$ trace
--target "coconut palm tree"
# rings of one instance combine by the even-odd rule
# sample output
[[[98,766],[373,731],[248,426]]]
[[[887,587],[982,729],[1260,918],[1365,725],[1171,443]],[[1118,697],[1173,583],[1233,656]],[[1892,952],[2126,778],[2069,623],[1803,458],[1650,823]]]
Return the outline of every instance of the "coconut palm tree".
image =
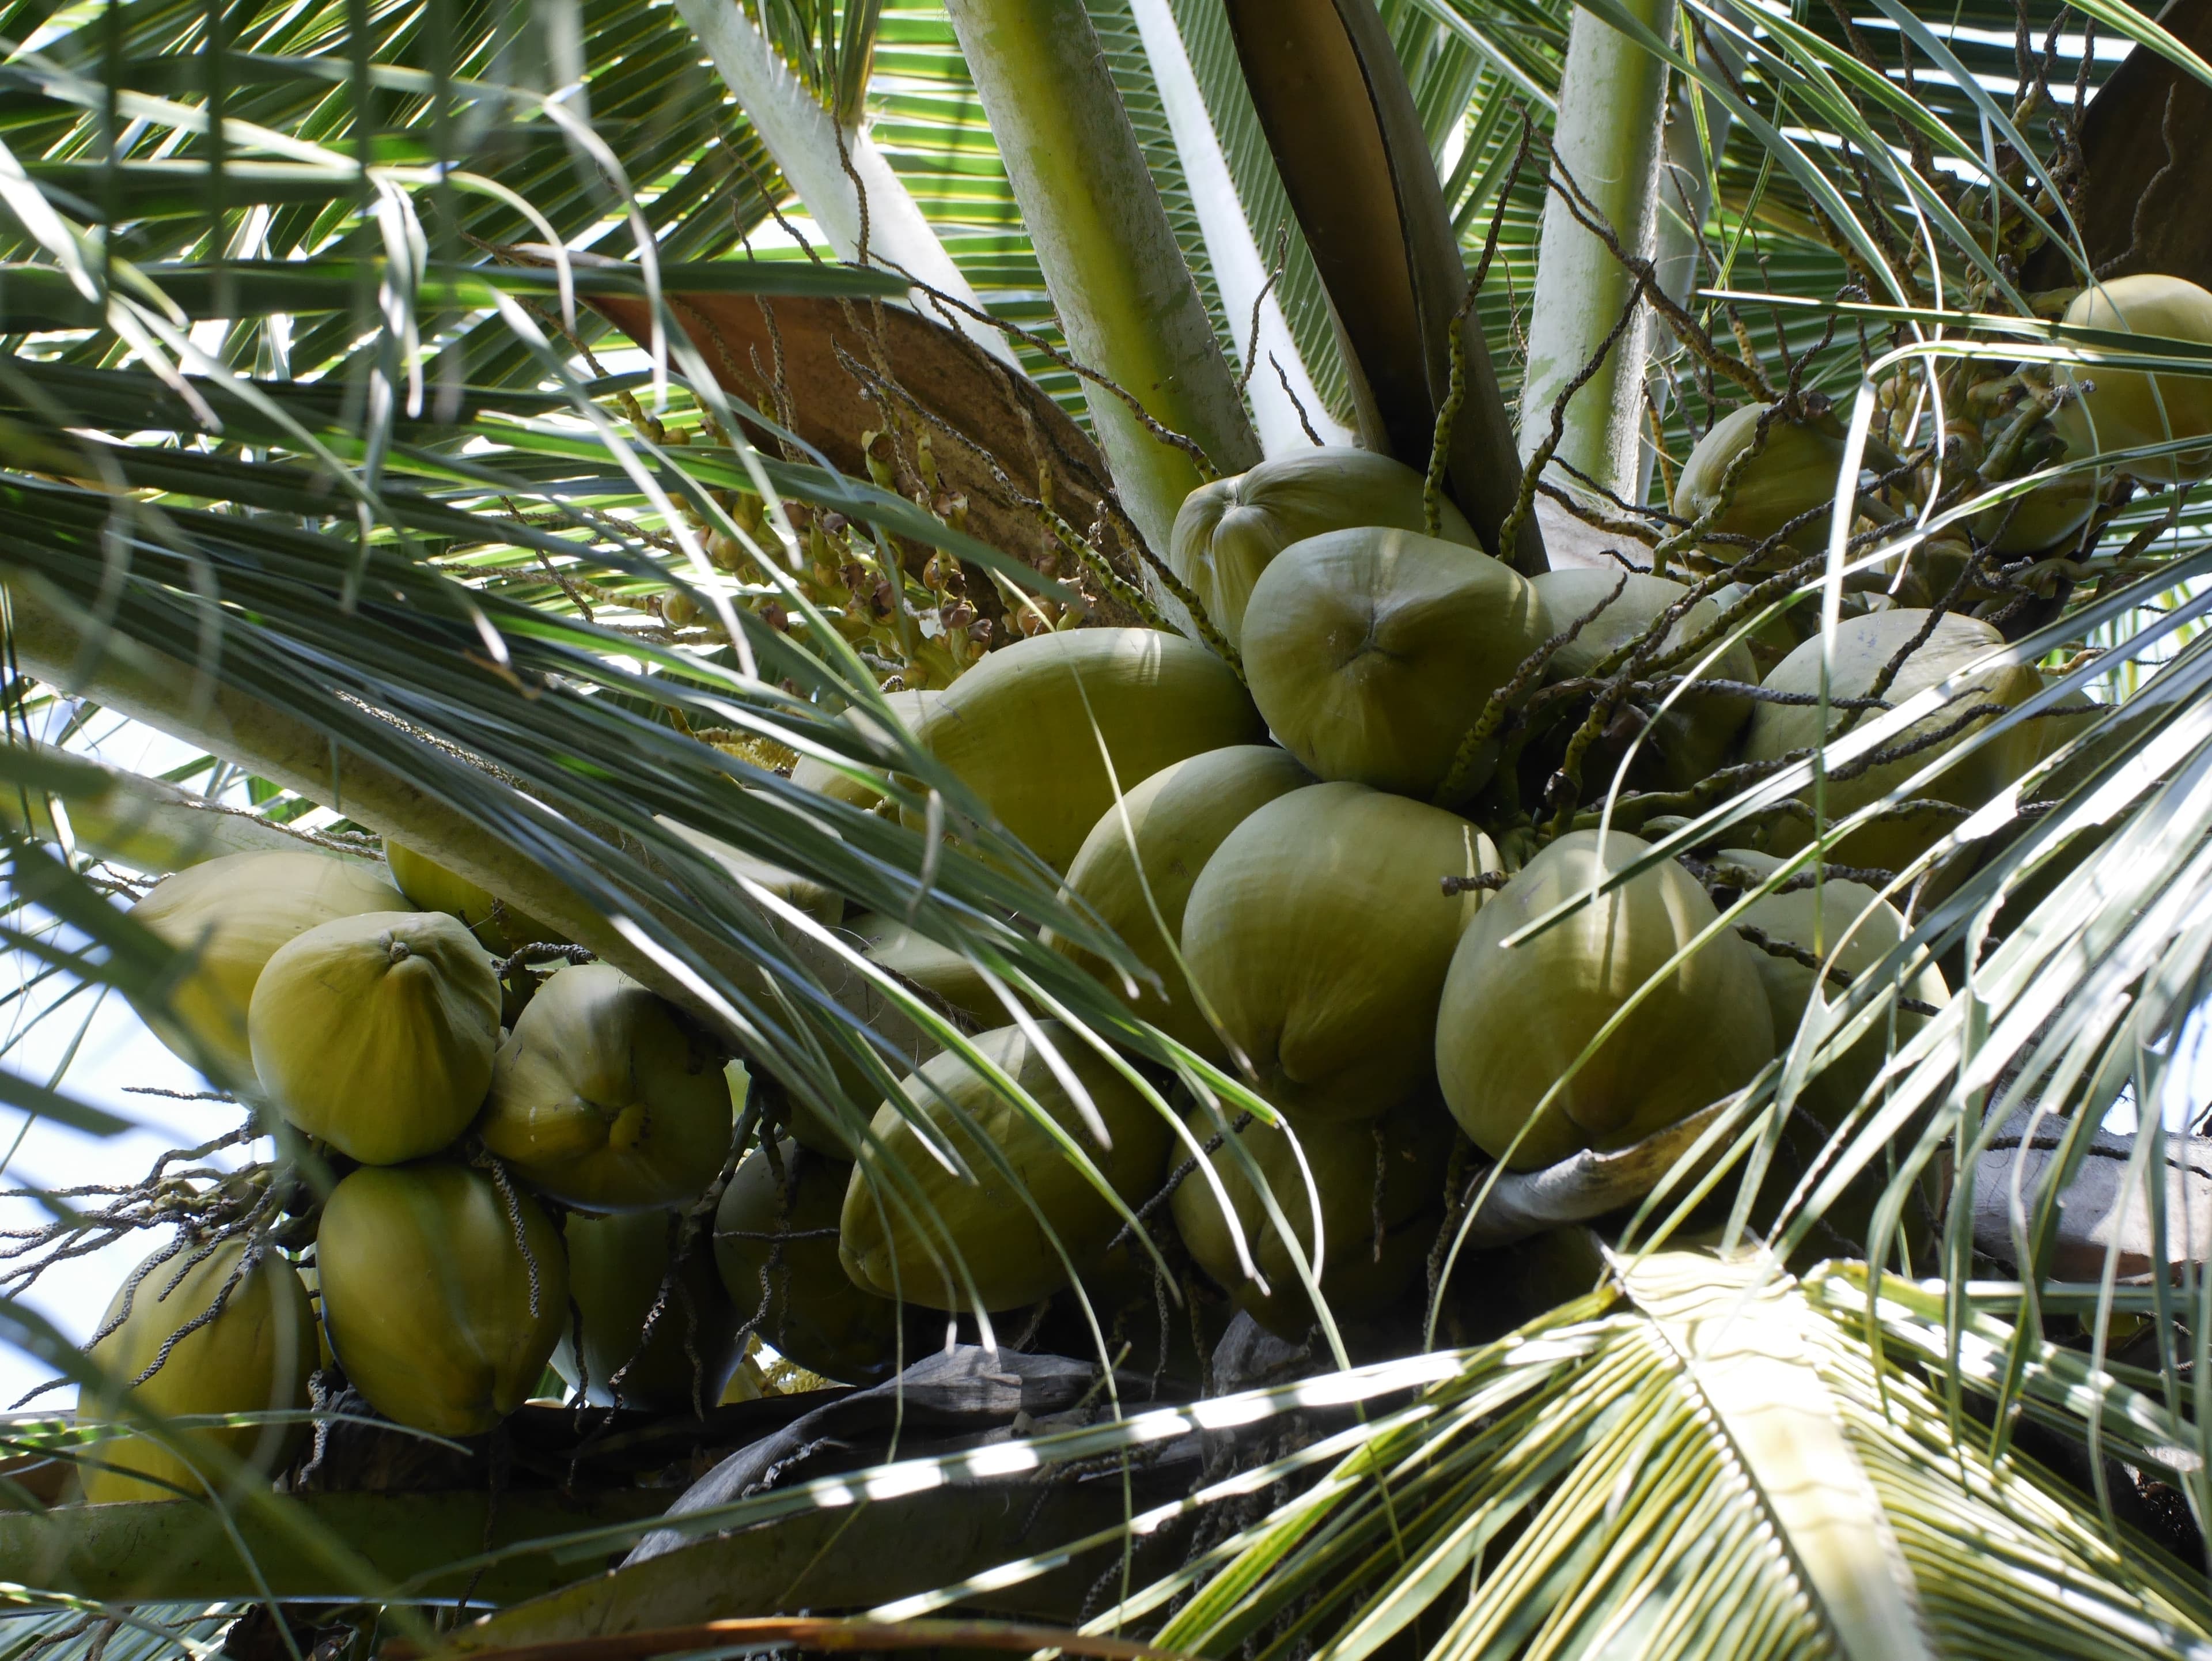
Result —
[[[1158,1329],[1079,1293],[1018,1331],[945,1251],[964,1372],[931,1372],[932,1325],[892,1383],[639,1416],[538,1406],[483,1440],[380,1429],[354,1396],[221,1424],[315,1427],[279,1490],[191,1418],[130,1396],[23,1299],[44,1264],[174,1224],[296,1256],[335,1174],[322,1149],[258,1118],[149,1177],[48,1196],[0,1281],[3,1332],[105,1408],[9,1424],[0,1555],[21,1652],[368,1652],[384,1641],[598,1656],[815,1645],[1361,1655],[2207,1653],[2204,1182],[2185,1142],[2204,964],[2204,536],[2188,405],[2210,344],[2068,305],[2120,275],[2212,280],[2189,181],[2212,29],[2188,0],[2156,21],[2119,0],[1802,15],[1724,0],[698,0],[17,4],[1,12],[9,120],[0,132],[0,573],[8,663],[9,928],[27,1013],[112,987],[229,1092],[254,1084],[183,1019],[196,952],[118,904],[222,854],[411,850],[530,928],[498,966],[517,1001],[557,962],[596,958],[672,1004],[745,1081],[730,1166],[675,1227],[702,1238],[738,1159],[808,1113],[854,1125],[941,1052],[1078,1166],[1011,1185],[1105,1204]],[[1176,632],[1245,673],[1177,542],[1192,491],[1314,446],[1358,444],[1422,475],[1422,508],[1516,573],[1651,571],[1692,585],[1682,611],[1548,680],[1593,608],[1478,707],[1438,798],[1494,837],[1477,893],[1578,830],[1627,849],[1514,937],[1538,940],[1661,873],[1689,873],[1709,922],[1542,1086],[1550,1104],[1686,958],[1744,941],[1801,988],[1756,1076],[1655,1134],[1540,1161],[1459,1140],[1433,1174],[1419,1315],[1363,1327],[1267,1192],[1258,1214],[1316,1311],[1307,1348],[1194,1318],[1211,1292],[1159,1238],[1164,1197],[1122,1195],[978,1031],[1023,1021],[1179,1129],[1173,1186],[1276,1111],[1249,1075],[1156,1026],[1116,992],[1154,972],[896,705],[1036,636],[1103,624]],[[1783,735],[1686,782],[1639,769],[1641,745],[1713,691]],[[70,1505],[70,1467],[113,1462],[120,1429],[200,1461],[190,1498]],[[1894,903],[1893,934],[1773,933],[1769,906],[1856,885]],[[199,753],[161,779],[82,754],[94,711],[144,723]],[[69,1086],[3,1070],[8,1104],[100,1138],[125,1123]],[[2155,431],[2119,432],[2091,397],[2156,371]],[[1925,685],[1899,672],[1947,615],[1981,643]],[[1846,625],[1907,611],[1928,623],[1856,671]],[[198,1165],[223,1141],[267,1153],[240,1175]],[[1468,764],[1493,742],[1516,757],[1485,791]]]

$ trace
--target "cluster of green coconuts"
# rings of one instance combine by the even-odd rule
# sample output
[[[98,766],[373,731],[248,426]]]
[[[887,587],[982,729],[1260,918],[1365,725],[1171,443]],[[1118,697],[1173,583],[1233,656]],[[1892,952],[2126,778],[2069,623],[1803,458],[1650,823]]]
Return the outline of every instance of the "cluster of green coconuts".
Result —
[[[732,1140],[734,1098],[726,1057],[672,1006],[612,967],[589,962],[560,966],[521,1003],[501,983],[497,962],[526,944],[556,941],[552,932],[404,847],[387,843],[387,865],[304,851],[239,854],[189,868],[159,883],[133,910],[136,918],[197,958],[155,1028],[185,1056],[210,1059],[317,1146],[342,1174],[322,1205],[309,1267],[269,1246],[240,1273],[246,1242],[221,1239],[148,1259],[118,1293],[92,1356],[145,1408],[167,1416],[304,1409],[312,1372],[334,1357],[374,1409],[398,1423],[449,1436],[486,1431],[532,1396],[549,1364],[598,1402],[669,1411],[719,1401],[742,1360],[739,1327],[760,1305],[776,1236],[805,1228],[823,1178],[793,1151],[756,1152],[726,1189],[714,1225],[720,1238],[669,1269],[684,1211],[720,1176]],[[174,1453],[129,1437],[96,1448],[82,1482],[91,1501],[165,1498],[200,1481]],[[295,1429],[252,1427],[191,1433],[185,1440],[270,1466],[295,1445]],[[806,1343],[773,1310],[760,1329],[804,1351]]]
[[[733,1128],[725,1062],[672,1007],[606,965],[559,968],[518,1012],[506,1007],[494,960],[548,932],[400,846],[384,867],[303,852],[232,855],[165,879],[137,907],[140,920],[199,957],[172,1013],[285,1118],[349,1166],[322,1208],[313,1275],[270,1250],[240,1278],[238,1241],[152,1263],[94,1356],[126,1380],[171,1350],[136,1395],[167,1415],[304,1406],[309,1371],[330,1353],[379,1413],[441,1434],[480,1433],[522,1403],[550,1362],[597,1399],[672,1410],[721,1393],[750,1316],[782,1354],[833,1380],[872,1382],[898,1354],[902,1308],[1020,1310],[1090,1277],[1145,1272],[1077,1153],[1132,1208],[1155,1196],[1188,1147],[1206,1148],[1211,1177],[1178,1184],[1170,1209],[1190,1259],[1258,1321],[1296,1335],[1314,1313],[1253,1172],[1297,1235],[1332,1305],[1375,1311],[1405,1293],[1431,1245],[1453,1132],[1516,1170],[1630,1144],[1741,1088],[1789,1041],[1813,993],[1814,970],[1722,929],[1711,897],[1677,863],[1661,862],[1516,947],[1515,932],[1647,851],[1635,835],[1579,831],[1505,848],[1436,797],[1449,780],[1474,802],[1498,758],[1467,741],[1477,713],[1548,642],[1547,681],[1587,675],[1675,610],[1665,642],[1692,640],[1719,612],[1665,577],[1566,569],[1528,579],[1487,555],[1448,502],[1430,535],[1421,477],[1375,453],[1322,447],[1202,487],[1182,508],[1170,559],[1244,667],[1180,635],[1141,629],[1065,630],[1008,643],[944,691],[893,695],[917,735],[1152,972],[1146,985],[1091,965],[1136,1014],[1254,1086],[1297,1135],[1199,1105],[1178,1137],[1121,1068],[1045,1019],[1020,1026],[951,955],[813,896],[817,913],[863,934],[877,957],[987,1023],[974,1048],[1046,1110],[1048,1129],[957,1054],[927,1060],[859,1137],[808,1112],[744,1161],[719,1202],[711,1251],[668,1271],[678,1215],[719,1175]],[[1821,740],[1814,709],[1725,695],[1685,697],[1643,734],[1642,787],[1684,789],[1733,762],[1778,759]],[[1869,887],[1833,879],[1758,901],[1743,920],[1774,941],[1829,948],[1847,973],[1876,962],[1903,936],[1904,920]],[[2212,434],[2212,382],[2106,371],[2063,407],[2106,448]],[[1734,528],[1760,537],[1833,492],[1834,450],[1783,429],[1736,480]],[[2105,284],[2069,320],[2212,342],[2212,295],[2162,277]],[[1863,697],[1929,614],[1894,605],[1846,619],[1833,646],[1831,697]],[[2062,724],[2030,721],[1942,776],[1940,801],[1977,807],[2028,769]],[[2000,642],[1989,624],[1946,613],[1887,685],[1893,703],[1940,682]],[[1832,849],[1834,862],[1896,870],[1930,848],[1957,817],[1937,809],[1871,822]],[[92,1500],[158,1497],[194,1480],[171,1454],[126,1439],[85,1480]],[[1757,410],[1719,423],[1686,467],[1677,507],[1688,514],[1755,431]],[[1872,1034],[1802,1100],[1826,1124],[1855,1104],[1886,1047]],[[1925,751],[1827,787],[1831,820],[1875,800],[1986,720]],[[2018,705],[2043,685],[2033,669],[1998,666],[1953,690],[1948,708]],[[1810,838],[1809,818],[1785,818],[1717,862],[1756,877]],[[860,807],[895,811],[863,773],[804,761],[794,779]],[[1818,640],[1781,655],[1762,684],[1786,693],[1816,690]],[[206,1433],[265,1465],[289,1433],[255,1427]],[[1720,682],[1761,680],[1749,649],[1732,645],[1702,672]],[[2153,478],[2212,469],[2211,449],[2148,464]],[[1563,1087],[1559,1079],[1639,990],[1645,995]],[[1907,991],[1923,1005],[1948,995],[1932,968]],[[963,1174],[927,1149],[920,1123],[960,1153]],[[228,1286],[222,1313],[175,1339]],[[1899,741],[1950,725],[1940,709]]]

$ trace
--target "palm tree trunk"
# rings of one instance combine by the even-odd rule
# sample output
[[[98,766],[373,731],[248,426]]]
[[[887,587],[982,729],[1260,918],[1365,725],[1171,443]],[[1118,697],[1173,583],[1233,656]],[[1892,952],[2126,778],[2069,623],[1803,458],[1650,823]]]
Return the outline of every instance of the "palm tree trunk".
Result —
[[[1556,161],[1631,254],[1651,252],[1667,77],[1665,64],[1591,14],[1577,10],[1572,21],[1554,140]],[[1601,239],[1580,225],[1555,187],[1545,206],[1518,439],[1524,459],[1533,454],[1551,433],[1555,402],[1597,353],[1627,305],[1634,281]],[[1644,310],[1616,342],[1597,372],[1570,400],[1554,459],[1623,495],[1635,487],[1650,315]],[[1631,11],[1664,40],[1671,35],[1674,7],[1662,0],[1626,0]]]
[[[1095,30],[1080,0],[948,0],[947,8],[988,114],[1072,353],[1132,395],[1155,423],[1194,441],[1218,472],[1240,472],[1261,459],[1260,445],[1104,61]],[[1166,551],[1176,508],[1205,477],[1193,455],[1158,435],[1109,390],[1087,386],[1093,425],[1127,510],[1156,551]]]

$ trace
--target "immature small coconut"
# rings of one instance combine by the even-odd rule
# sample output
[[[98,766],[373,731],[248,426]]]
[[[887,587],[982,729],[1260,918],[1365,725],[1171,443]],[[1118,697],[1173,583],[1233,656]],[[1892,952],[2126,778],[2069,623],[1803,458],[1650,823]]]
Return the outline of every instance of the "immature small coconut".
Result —
[[[1273,745],[1237,745],[1194,757],[1156,773],[1100,818],[1070,867],[1066,893],[1085,905],[1159,978],[1160,991],[1142,985],[1132,1000],[1103,960],[1056,936],[1049,942],[1121,992],[1133,1012],[1212,1060],[1226,1061],[1228,1051],[1195,1001],[1177,958],[1186,904],[1202,869],[1230,832],[1260,806],[1315,781],[1291,755]]]
[[[1171,537],[1170,565],[1197,596],[1209,618],[1231,645],[1240,643],[1249,597],[1267,565],[1284,548],[1310,537],[1364,526],[1425,531],[1425,477],[1403,463],[1378,453],[1345,447],[1321,447],[1261,463],[1245,473],[1215,480],[1189,493],[1177,514]],[[1469,524],[1449,498],[1440,498],[1440,537],[1469,548],[1480,545]]]
[[[1507,682],[1546,636],[1535,591],[1510,567],[1474,549],[1406,531],[1355,528],[1309,538],[1279,554],[1255,586],[1246,614],[1243,651],[1251,694],[1277,739],[1316,776],[1428,798],[1444,782],[1491,693]],[[1480,787],[1495,763],[1493,751],[1467,773],[1468,788]]]
[[[1554,682],[1589,676],[1614,651],[1640,639],[1656,620],[1688,597],[1684,585],[1650,575],[1582,569],[1548,571],[1529,579],[1541,605],[1547,637],[1563,634],[1595,609],[1620,586],[1621,592],[1548,659],[1545,678]],[[1753,707],[1749,696],[1699,691],[1695,683],[1682,693],[1643,741],[1639,774],[1656,788],[1677,790],[1691,788],[1724,764]],[[1691,604],[1666,630],[1656,656],[1701,637],[1722,616],[1721,605],[1705,598]],[[1757,684],[1758,674],[1749,645],[1740,640],[1728,644],[1698,681]],[[1711,644],[1698,656],[1660,672],[1686,677],[1695,672]]]
[[[1437,808],[1352,783],[1327,783],[1293,791],[1257,809],[1227,835],[1200,874],[1184,910],[1181,945],[1191,979],[1262,1094],[1299,1122],[1371,1117],[1429,1083],[1438,1001],[1459,936],[1484,898],[1480,891],[1447,896],[1441,879],[1476,876],[1502,868],[1496,849],[1469,822]]]
[[[283,1256],[269,1250],[233,1282],[248,1248],[246,1240],[229,1240],[206,1248],[188,1243],[164,1262],[160,1252],[143,1262],[111,1300],[100,1326],[122,1321],[88,1351],[111,1382],[109,1390],[88,1391],[83,1419],[114,1418],[120,1400],[161,1417],[302,1410],[309,1406],[308,1378],[318,1362],[316,1320],[299,1275]],[[223,1489],[228,1475],[206,1456],[218,1450],[265,1472],[280,1468],[299,1440],[301,1425],[261,1425],[224,1429],[181,1429],[172,1433],[191,1457],[190,1462],[145,1437],[125,1436],[88,1449],[80,1471],[89,1503],[167,1500]],[[136,1383],[167,1347],[169,1352],[151,1376]],[[221,1310],[190,1331],[182,1330],[215,1309],[220,1299]]]
[[[790,1360],[837,1382],[864,1386],[886,1379],[896,1369],[900,1317],[899,1305],[855,1284],[841,1264],[836,1236],[853,1168],[849,1161],[826,1158],[787,1141],[777,1145],[775,1159],[757,1147],[740,1165],[720,1202],[714,1224],[714,1256],[726,1297],[745,1321],[758,1317],[760,1337]]]
[[[291,939],[324,922],[362,913],[405,910],[410,904],[380,867],[372,862],[304,851],[246,852],[211,860],[165,878],[131,909],[131,916],[171,946],[196,954],[195,968],[171,993],[167,1011],[141,1010],[161,1041],[186,1061],[197,1062],[191,1039],[243,1083],[253,1080],[246,1014],[255,983],[270,955]]]
[[[573,1390],[580,1381],[590,1402],[665,1413],[683,1413],[717,1404],[741,1360],[740,1315],[723,1290],[705,1230],[698,1231],[674,1278],[668,1276],[672,1239],[684,1223],[678,1213],[647,1211],[605,1216],[571,1212],[562,1226],[577,1319],[566,1324],[550,1363]],[[583,1369],[578,1369],[574,1327],[581,1327]]]
[[[1431,1231],[1391,1232],[1438,1201],[1453,1130],[1449,1116],[1433,1096],[1424,1093],[1366,1123],[1310,1123],[1295,1132],[1307,1169],[1302,1172],[1289,1135],[1254,1119],[1236,1135],[1297,1238],[1310,1267],[1316,1245],[1307,1171],[1321,1200],[1321,1291],[1339,1318],[1367,1315],[1396,1299],[1427,1255]],[[1285,1336],[1299,1337],[1316,1317],[1304,1285],[1243,1164],[1226,1140],[1207,1156],[1266,1289],[1246,1275],[1213,1186],[1195,1172],[1177,1187],[1170,1204],[1179,1235],[1194,1261],[1261,1323]],[[1195,1112],[1188,1125],[1202,1147],[1222,1129],[1207,1114]],[[1374,1238],[1378,1223],[1385,1232],[1380,1250]]]
[[[1811,887],[1761,896],[1744,910],[1740,923],[1759,929],[1771,941],[1812,952],[1840,973],[1824,989],[1828,1002],[1843,999],[1851,980],[1875,970],[1908,932],[1903,916],[1872,887],[1829,876]],[[1785,1133],[1781,1168],[1767,1179],[1765,1198],[1778,1206],[1873,1086],[1887,1056],[1911,1039],[1927,1019],[1920,1012],[1903,1009],[1861,1037],[1849,1050],[1808,1077],[1796,1101],[1805,1123],[1793,1123]],[[1810,1007],[1818,974],[1796,957],[1761,950],[1754,958],[1773,1018],[1778,1051],[1790,1050]],[[1830,1245],[1840,1236],[1863,1252],[1868,1247],[1867,1232],[1888,1173],[1884,1164],[1869,1168],[1823,1216],[1823,1240]],[[1939,1008],[1950,995],[1941,972],[1929,963],[1915,971],[1902,989],[1905,998]],[[1716,861],[1764,879],[1782,862],[1754,850],[1728,849]],[[1916,1247],[1925,1244],[1924,1220],[1939,1214],[1941,1200],[1932,1171],[1925,1180],[1929,1205],[1922,1217],[1908,1217]]]
[[[1552,842],[1486,904],[1457,945],[1437,1019],[1433,1055],[1445,1100],[1462,1127],[1483,1151],[1519,1170],[1547,1165],[1581,1150],[1624,1147],[1743,1086],[1776,1054],[1773,1024],[1753,947],[1731,931],[1717,934],[1672,969],[1669,961],[1717,918],[1710,897],[1678,864],[1662,861],[1510,949],[1506,940],[1649,850],[1641,840],[1621,832],[1577,831]],[[1601,1031],[1640,992],[1641,1001],[1569,1078],[1568,1074]]]
[[[1990,708],[1994,713],[1971,721],[1942,740],[1847,778],[1827,777],[1821,801],[1830,824],[1883,797],[1966,742],[2003,711],[2040,692],[2043,683],[2032,666],[2000,663],[1976,671],[1937,710],[1880,746],[1899,751],[1960,722],[1974,709]],[[1923,610],[1890,609],[1843,620],[1836,632],[1828,694],[1833,700],[1869,697],[1886,666],[1917,638],[1931,615]],[[2029,721],[1972,751],[1913,790],[1912,799],[1971,809],[1984,804],[2034,764],[2043,742],[2036,723]],[[1926,641],[1912,649],[1882,696],[1893,706],[1947,678],[2004,645],[2002,635],[1990,624],[1953,612],[1936,618]],[[1874,821],[1831,846],[1832,862],[1865,867],[1900,870],[1957,825],[1960,815],[1937,806]],[[1746,732],[1742,753],[1747,762],[1771,761],[1818,745],[1823,731],[1818,706],[1760,703]],[[1771,691],[1808,695],[1820,691],[1822,644],[1817,636],[1797,648],[1763,683]],[[1808,844],[1814,830],[1809,816],[1771,819],[1765,843],[1768,852],[1789,854]],[[1831,709],[1828,732],[1836,733],[1845,716]],[[1811,803],[1810,786],[1799,798]]]
[[[1115,1193],[1133,1209],[1159,1185],[1172,1133],[1154,1108],[1125,1077],[1057,1021],[1040,1021],[1036,1030],[1080,1083],[1110,1142],[1102,1142],[1033,1038],[1018,1027],[1002,1028],[969,1040],[976,1052],[1027,1092],[1060,1134],[1048,1132],[957,1052],[948,1051],[927,1062],[902,1087],[904,1104],[879,1106],[848,1187],[841,1211],[839,1250],[846,1272],[862,1290],[935,1309],[1012,1309],[1031,1305],[1062,1288],[1111,1242],[1123,1219],[1067,1155],[1060,1137],[1081,1150]],[[926,1146],[916,1120],[967,1166],[966,1175],[949,1171]]]
[[[1038,635],[991,652],[943,694],[921,736],[927,748],[978,795],[997,821],[1056,870],[1064,871],[1113,798],[1170,764],[1209,750],[1263,739],[1264,726],[1234,671],[1207,648],[1182,636],[1140,628],[1100,628]]]
[[[444,912],[460,920],[493,957],[504,958],[525,946],[543,943],[566,943],[566,937],[526,912],[508,906],[488,890],[461,877],[406,846],[386,837],[383,846],[392,880],[410,903],[425,910]]]
[[[1841,484],[1855,483],[1839,478],[1845,448],[1844,434],[1832,416],[1795,422],[1778,414],[1766,425],[1765,441],[1738,475],[1726,508],[1706,531],[1763,541],[1811,510],[1831,506]],[[1678,478],[1672,502],[1674,514],[1686,520],[1700,520],[1721,500],[1729,466],[1758,442],[1760,422],[1771,406],[1753,405],[1737,409],[1713,426],[1693,447]],[[1790,545],[1803,551],[1826,544],[1828,520],[1817,517],[1791,533]],[[1749,550],[1724,546],[1716,557],[1732,563]]]
[[[529,1399],[568,1322],[568,1273],[561,1234],[532,1197],[510,1188],[505,1194],[485,1171],[434,1159],[402,1166],[362,1166],[340,1181],[325,1205],[317,1244],[324,1315],[332,1347],[350,1382],[380,1413],[402,1425],[438,1434],[465,1437],[489,1430]]]
[[[879,783],[872,784],[855,776],[844,767],[810,757],[802,757],[792,769],[793,783],[864,810],[873,810],[882,803],[884,792]],[[924,730],[930,711],[943,694],[938,690],[902,690],[884,695],[891,710],[909,733],[919,737]],[[856,705],[839,718],[859,732],[888,744],[890,736],[874,713]]]
[[[730,1147],[734,1112],[722,1056],[655,994],[610,965],[594,964],[563,967],[545,982],[500,1049],[478,1133],[487,1148],[533,1187],[566,1204],[596,1212],[657,1209],[694,1199],[719,1173]]]
[[[248,1017],[254,1064],[264,1088],[291,1124],[368,1164],[394,1164],[434,1153],[460,1136],[483,1102],[498,1043],[501,993],[491,960],[462,922],[441,911],[370,913],[325,923],[296,937],[271,957],[255,988]]]
[[[2055,384],[2086,387],[2079,398],[2061,405],[2054,423],[2075,457],[2184,440],[2212,438],[2212,379],[2203,374],[2157,374],[2094,363],[2064,363],[2054,370]],[[2212,344],[2212,292],[2178,277],[2144,273],[2094,282],[2071,301],[2063,319],[2066,324],[2143,338],[2135,350],[2153,356],[2171,350],[2172,341],[2199,348]],[[2118,469],[2154,487],[2200,478],[2212,470],[2212,444],[2172,454],[2120,462]]]

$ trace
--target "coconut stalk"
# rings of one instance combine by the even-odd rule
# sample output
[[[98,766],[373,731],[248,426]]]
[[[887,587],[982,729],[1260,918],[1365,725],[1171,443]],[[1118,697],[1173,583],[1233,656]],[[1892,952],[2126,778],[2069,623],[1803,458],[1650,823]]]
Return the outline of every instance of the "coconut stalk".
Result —
[[[114,635],[91,641],[77,611],[36,579],[13,575],[0,590],[7,607],[7,635],[20,672],[199,746],[408,846],[595,952],[660,995],[695,1013],[733,1050],[757,1051],[752,1035],[736,1029],[672,969],[605,918],[551,872],[408,779],[370,757],[343,745],[309,723],[165,654]],[[785,936],[786,950],[878,1033],[919,1061],[936,1047],[844,961],[802,934]],[[632,895],[641,922],[659,940],[680,940],[730,983],[769,991],[760,965],[665,908]]]
[[[1246,392],[1262,448],[1271,457],[1310,447],[1308,423],[1322,443],[1348,446],[1354,436],[1329,414],[1296,342],[1267,270],[1169,0],[1130,0],[1130,6],[1183,172],[1246,384]]]
[[[1076,358],[1128,392],[1154,423],[1193,441],[1218,472],[1242,472],[1261,459],[1258,439],[1107,66],[1096,32],[1080,0],[948,0],[947,5],[1070,349]],[[1106,454],[1121,502],[1154,551],[1164,552],[1180,503],[1206,477],[1195,456],[1153,431],[1111,390],[1085,383],[1094,434]]]
[[[840,260],[885,265],[979,311],[981,302],[896,174],[864,131],[841,121],[736,0],[677,0],[677,9]],[[1018,362],[1002,332],[951,307],[953,326],[1004,362]],[[917,289],[914,304],[926,315],[940,315]]]
[[[1572,17],[1553,142],[1556,183],[1564,170],[1628,252],[1649,256],[1654,250],[1667,76],[1665,64],[1594,15],[1578,9]],[[1547,196],[1541,229],[1520,420],[1519,447],[1524,463],[1548,439],[1557,399],[1593,359],[1630,301],[1635,281],[1602,240],[1579,223],[1556,187]],[[1650,314],[1644,309],[1565,407],[1564,430],[1552,458],[1620,495],[1636,488],[1644,368],[1650,347]],[[1664,41],[1673,38],[1673,0],[1623,0],[1629,13]],[[1558,483],[1572,482],[1562,467]]]

